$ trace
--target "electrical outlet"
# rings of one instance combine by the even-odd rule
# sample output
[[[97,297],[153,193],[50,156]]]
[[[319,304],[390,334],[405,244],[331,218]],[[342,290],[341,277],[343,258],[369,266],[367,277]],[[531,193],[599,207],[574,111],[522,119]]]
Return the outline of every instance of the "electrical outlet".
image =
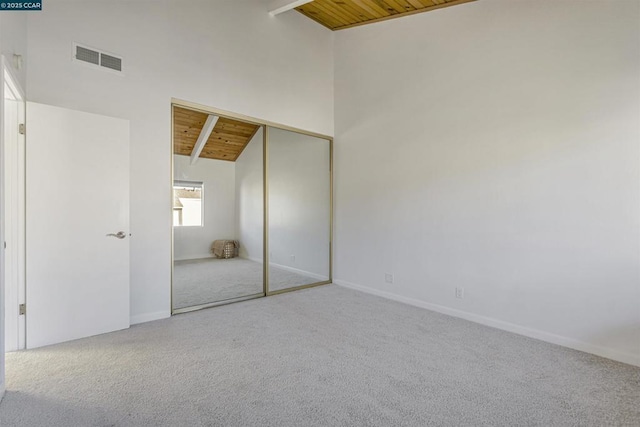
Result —
[[[394,279],[392,274],[386,273],[385,274],[385,282],[388,283],[392,284]]]
[[[461,299],[465,298],[464,297],[464,288],[460,287],[456,287],[455,292],[455,294],[456,298]]]

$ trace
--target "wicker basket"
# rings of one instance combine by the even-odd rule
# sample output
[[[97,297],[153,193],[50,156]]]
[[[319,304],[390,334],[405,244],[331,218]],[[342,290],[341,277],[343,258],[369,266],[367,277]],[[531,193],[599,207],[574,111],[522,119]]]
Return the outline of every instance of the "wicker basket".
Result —
[[[211,251],[216,258],[226,259],[233,258],[238,256],[239,246],[239,242],[234,240],[215,240],[212,244]]]

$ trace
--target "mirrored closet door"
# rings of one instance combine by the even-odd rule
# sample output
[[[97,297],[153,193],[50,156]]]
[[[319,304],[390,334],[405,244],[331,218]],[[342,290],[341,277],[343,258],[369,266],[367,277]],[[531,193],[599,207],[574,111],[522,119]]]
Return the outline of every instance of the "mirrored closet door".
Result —
[[[331,283],[332,142],[330,138],[175,99],[172,108],[173,171],[171,184],[173,248],[172,310],[174,314],[325,284]]]
[[[308,285],[325,283],[330,280],[331,212],[331,145],[329,140],[283,129],[268,127],[268,163],[268,250],[269,266],[268,287],[269,293],[275,293]]]
[[[263,258],[263,175],[263,157],[264,131],[260,125],[174,106],[173,119],[173,260],[172,308],[175,313],[264,295]]]

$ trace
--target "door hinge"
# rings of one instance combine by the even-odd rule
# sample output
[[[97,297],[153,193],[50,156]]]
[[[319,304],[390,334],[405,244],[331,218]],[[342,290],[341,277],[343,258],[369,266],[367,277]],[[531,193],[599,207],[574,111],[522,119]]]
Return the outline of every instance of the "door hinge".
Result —
[[[26,129],[25,124],[19,124],[19,134],[24,135],[25,135]]]
[[[19,315],[25,315],[26,313],[26,304],[20,304],[19,307]]]

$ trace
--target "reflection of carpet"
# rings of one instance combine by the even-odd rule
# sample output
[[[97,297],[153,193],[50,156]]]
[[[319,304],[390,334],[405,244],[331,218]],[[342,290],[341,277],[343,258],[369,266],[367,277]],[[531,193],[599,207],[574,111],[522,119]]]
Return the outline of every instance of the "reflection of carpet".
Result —
[[[208,258],[195,260],[179,261],[174,262],[173,291],[173,308],[176,309],[252,295],[258,294],[263,291],[263,264],[242,258],[222,259]],[[270,290],[279,290],[318,282],[318,279],[284,270],[271,266],[270,271]]]

